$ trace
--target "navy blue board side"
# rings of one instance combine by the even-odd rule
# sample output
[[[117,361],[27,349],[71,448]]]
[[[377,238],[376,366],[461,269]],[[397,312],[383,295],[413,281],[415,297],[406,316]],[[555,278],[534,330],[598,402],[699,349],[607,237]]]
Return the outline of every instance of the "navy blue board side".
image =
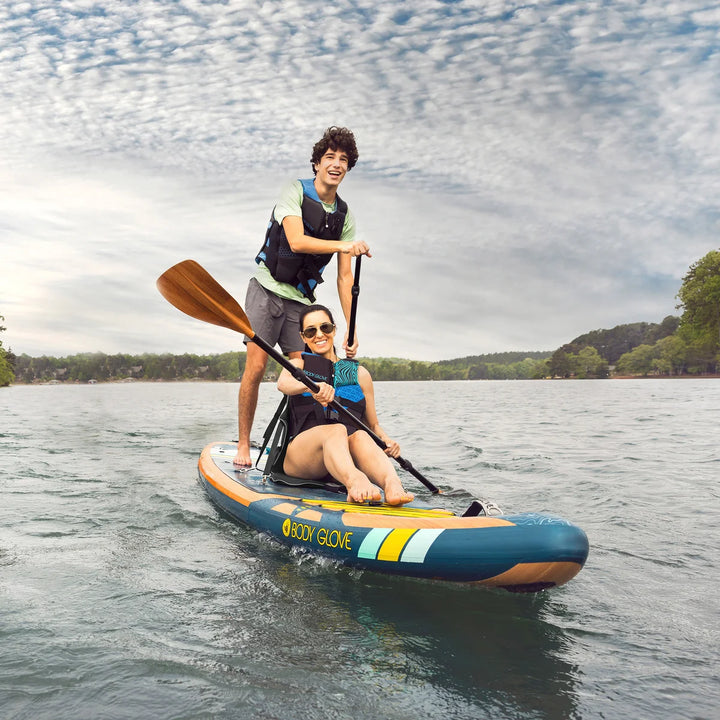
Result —
[[[346,503],[342,495],[316,488],[287,486],[263,478],[262,472],[255,468],[246,471],[236,470],[232,463],[236,447],[230,443],[214,443],[204,450],[199,463],[200,479],[210,499],[222,510],[237,520],[273,537],[283,543],[316,554],[324,555],[344,564],[378,572],[459,582],[481,583],[526,592],[563,584],[576,575],[585,563],[589,549],[587,537],[580,528],[561,518],[535,513],[488,517],[463,517],[416,501],[401,508],[359,506]]]
[[[535,514],[536,525],[529,521],[525,516],[502,516],[507,520],[514,523],[521,519],[522,524],[483,530],[469,529],[446,529],[429,549],[425,562],[427,570],[434,568],[438,576],[462,582],[471,582],[496,576],[521,563],[573,562],[583,565],[587,556],[589,547],[586,534],[578,527],[563,520]]]

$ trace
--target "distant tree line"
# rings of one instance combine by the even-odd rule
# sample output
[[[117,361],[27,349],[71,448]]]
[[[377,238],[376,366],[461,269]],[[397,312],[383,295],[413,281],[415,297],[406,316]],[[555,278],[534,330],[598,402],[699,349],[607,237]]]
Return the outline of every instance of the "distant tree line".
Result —
[[[620,325],[608,330],[597,330],[587,333],[564,345],[553,353],[548,363],[548,375],[552,377],[602,378],[609,377],[612,370],[616,370],[620,359],[637,347],[644,344],[653,344],[671,335],[677,330],[680,319],[669,315],[660,324],[643,322]]]
[[[131,380],[173,381],[183,380],[238,381],[244,369],[245,353],[229,352],[221,354],[204,355],[188,354],[179,355],[167,354],[146,354],[136,355],[124,354],[84,353],[62,357],[43,356],[31,357],[25,354],[15,357],[15,381],[19,383],[73,382],[80,383]]]
[[[580,336],[552,352],[511,352],[472,356],[438,362],[414,361],[392,358],[365,358],[359,359],[377,381],[573,378],[606,378],[613,375],[656,376],[716,374],[720,369],[720,251],[712,251],[688,269],[677,295],[681,317],[668,316],[660,324],[643,322],[616,326],[608,330],[595,330]],[[137,380],[168,381],[188,380],[239,381],[245,366],[245,352],[236,352],[208,355],[145,354],[141,355],[85,353],[63,357],[15,355],[0,342],[0,387],[15,383],[73,382],[78,383]],[[271,358],[264,378],[269,381],[277,380],[281,367]],[[6,329],[0,324],[0,333]]]
[[[544,377],[549,352],[515,352],[509,353],[470,356],[458,359],[435,362],[421,361],[411,361],[396,359],[378,359],[364,358],[359,361],[367,368],[374,379],[379,380],[466,380],[489,379],[530,379]]]
[[[124,354],[84,353],[62,357],[21,355],[14,358],[15,382],[28,384],[55,382],[72,383],[111,382],[139,380],[150,381],[179,381],[196,380],[238,382],[244,369],[246,356],[245,352],[228,352],[214,355],[182,354],[148,354],[134,355]],[[547,353],[528,353],[524,359],[511,363],[488,362],[485,356],[476,356],[453,361],[433,362],[412,361],[390,358],[364,358],[360,360],[376,380],[406,380],[526,379],[541,376],[546,370]],[[265,376],[265,381],[276,381],[282,368],[270,358]],[[538,360],[531,355],[543,357]]]
[[[596,330],[579,337],[554,352],[549,363],[549,374],[554,377],[606,377],[609,372],[617,376],[673,376],[717,374],[720,370],[720,251],[712,251],[691,266],[685,276],[677,296],[679,301],[677,308],[683,311],[680,317],[668,316],[660,324],[640,323],[618,326],[610,330]]]

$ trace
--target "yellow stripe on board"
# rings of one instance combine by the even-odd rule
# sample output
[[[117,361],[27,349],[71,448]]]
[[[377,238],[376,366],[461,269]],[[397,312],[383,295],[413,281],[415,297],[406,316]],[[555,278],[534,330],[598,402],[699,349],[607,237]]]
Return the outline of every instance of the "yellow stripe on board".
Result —
[[[377,555],[377,560],[389,561],[396,562],[399,558],[401,552],[410,538],[416,531],[416,529],[410,528],[394,529],[387,537],[382,544]]]
[[[339,501],[307,499],[303,498],[302,502],[332,510],[336,510],[348,513],[374,514],[391,515],[399,517],[453,517],[456,515],[452,511],[440,509],[433,509],[393,506],[387,504],[377,505],[366,505]]]

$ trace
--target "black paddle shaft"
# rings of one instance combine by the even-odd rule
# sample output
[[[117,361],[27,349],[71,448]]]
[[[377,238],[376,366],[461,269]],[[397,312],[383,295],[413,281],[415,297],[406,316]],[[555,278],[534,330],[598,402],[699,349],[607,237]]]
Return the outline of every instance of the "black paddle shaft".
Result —
[[[362,256],[358,255],[355,262],[354,280],[351,292],[352,297],[351,302],[351,310],[348,328],[348,334],[347,345],[351,347],[354,341],[357,310],[358,300],[360,289],[359,283],[361,267],[361,262]]]
[[[310,389],[313,393],[317,393],[320,388],[303,370],[296,366],[271,346],[261,337],[254,335],[251,340],[291,373],[293,377]],[[358,428],[368,433],[373,440],[384,451],[387,447],[385,442],[366,425],[335,400],[328,405],[342,417]],[[407,460],[399,456],[394,458],[402,468],[409,472],[434,494],[442,492],[430,481],[426,478]]]

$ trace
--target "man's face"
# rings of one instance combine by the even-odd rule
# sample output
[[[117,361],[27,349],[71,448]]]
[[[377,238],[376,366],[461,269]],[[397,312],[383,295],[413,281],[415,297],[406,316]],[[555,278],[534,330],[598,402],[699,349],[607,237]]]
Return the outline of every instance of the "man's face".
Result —
[[[347,172],[348,168],[348,157],[343,151],[339,150],[328,149],[325,154],[321,157],[319,162],[314,165],[317,172],[316,179],[327,185],[338,186]]]

